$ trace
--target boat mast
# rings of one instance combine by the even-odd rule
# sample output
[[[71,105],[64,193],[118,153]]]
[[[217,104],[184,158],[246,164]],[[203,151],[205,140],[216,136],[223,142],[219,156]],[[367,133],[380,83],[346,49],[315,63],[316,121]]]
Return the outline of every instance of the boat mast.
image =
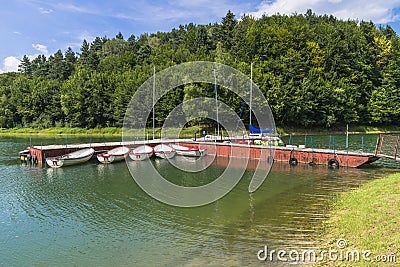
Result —
[[[349,130],[348,125],[347,123],[346,132],[346,151],[348,154],[349,142],[349,131],[348,128]]]
[[[155,102],[154,104],[155,100],[155,67],[154,65],[153,72],[153,82],[152,99],[152,104],[153,108],[152,113],[152,133],[153,139],[154,141],[155,135]]]
[[[214,70],[214,82],[215,96],[216,112],[217,128],[217,137],[219,137],[220,133],[219,120],[218,107],[217,92],[216,75],[216,71],[214,68],[213,72]]]
[[[249,133],[251,133],[252,116],[252,82],[253,70],[252,65],[253,67],[253,63],[251,61],[251,69],[250,90],[250,98],[249,105],[250,109],[249,114]]]

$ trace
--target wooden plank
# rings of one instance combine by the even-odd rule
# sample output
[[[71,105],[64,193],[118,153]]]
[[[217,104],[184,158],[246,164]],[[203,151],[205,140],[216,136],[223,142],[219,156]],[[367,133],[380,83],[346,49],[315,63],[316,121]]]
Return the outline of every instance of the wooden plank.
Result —
[[[396,144],[395,148],[394,159],[395,161],[397,156],[398,151],[399,141],[399,136],[397,136]]]
[[[81,149],[90,147],[94,148],[96,152],[107,150],[121,145],[134,146],[145,144],[155,145],[162,143],[179,143],[207,149],[211,152],[215,151],[216,155],[222,156],[245,157],[249,156],[254,159],[265,158],[269,155],[269,151],[274,154],[275,161],[288,161],[291,155],[295,157],[299,162],[308,164],[312,161],[317,164],[327,165],[329,160],[335,157],[339,162],[340,166],[357,167],[367,163],[372,162],[378,159],[375,154],[358,151],[346,151],[326,149],[297,148],[285,147],[275,147],[240,144],[234,144],[207,142],[196,142],[190,139],[157,139],[155,140],[146,140],[131,142],[110,142],[81,144],[59,145],[35,146],[31,148],[40,161],[44,162],[45,157],[57,156]],[[379,155],[379,157],[394,158],[387,155]]]

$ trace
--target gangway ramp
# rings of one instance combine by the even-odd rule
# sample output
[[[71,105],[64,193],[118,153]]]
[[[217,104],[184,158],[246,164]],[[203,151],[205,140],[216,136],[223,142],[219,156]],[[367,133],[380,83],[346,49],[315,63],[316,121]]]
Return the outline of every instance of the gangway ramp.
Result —
[[[381,134],[378,136],[377,143],[375,152],[375,156],[382,158],[392,159],[393,160],[400,161],[400,157],[399,146],[400,136],[395,135]]]

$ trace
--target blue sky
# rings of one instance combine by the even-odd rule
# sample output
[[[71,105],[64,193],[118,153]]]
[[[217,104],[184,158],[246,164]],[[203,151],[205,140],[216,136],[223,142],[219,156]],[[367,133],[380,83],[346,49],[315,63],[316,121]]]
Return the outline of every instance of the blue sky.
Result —
[[[0,72],[15,71],[23,54],[33,58],[40,54],[52,55],[60,48],[63,52],[70,46],[74,51],[78,51],[84,39],[90,42],[96,37],[113,37],[120,31],[126,39],[132,34],[138,36],[143,33],[151,33],[159,31],[168,31],[185,23],[205,24],[219,22],[229,9],[234,12],[239,19],[242,14],[251,14],[259,18],[262,14],[272,15],[278,13],[282,14],[305,13],[307,9],[311,9],[318,14],[330,14],[343,19],[354,19],[372,21],[376,24],[390,24],[400,35],[400,0],[240,0],[236,1],[220,0],[153,0],[149,1],[141,0],[91,0],[87,1],[69,0],[12,0],[2,6],[0,10],[1,25],[0,30],[1,41],[0,58]]]

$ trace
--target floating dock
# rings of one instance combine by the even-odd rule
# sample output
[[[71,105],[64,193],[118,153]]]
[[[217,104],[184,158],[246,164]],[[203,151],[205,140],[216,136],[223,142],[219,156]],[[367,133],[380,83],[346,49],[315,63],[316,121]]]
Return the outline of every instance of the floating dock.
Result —
[[[39,164],[41,163],[45,163],[45,159],[48,157],[54,157],[59,156],[73,152],[81,149],[88,148],[93,148],[95,151],[95,155],[102,153],[122,145],[130,147],[133,147],[141,145],[146,144],[153,146],[157,145],[165,141],[156,139],[154,140],[139,141],[125,142],[112,142],[90,143],[79,144],[57,145],[51,145],[27,147],[27,151],[29,149],[31,158],[36,160]],[[169,140],[165,143],[177,142],[179,140]],[[185,139],[178,139],[182,142],[191,141]]]
[[[294,165],[301,163],[332,166],[335,167],[341,166],[348,167],[359,167],[365,164],[371,163],[381,158],[372,153],[359,152],[353,151],[346,151],[326,149],[315,149],[307,148],[289,147],[277,146],[274,147],[273,158],[274,161],[281,161],[290,163]],[[236,157],[243,157],[247,148],[250,148],[249,157],[253,159],[262,159],[262,157],[268,158],[270,148],[265,146],[216,143],[216,154],[219,156],[223,156],[227,157],[231,156]],[[201,142],[197,144],[200,148],[212,150],[215,145],[214,143],[210,144]],[[267,153],[262,153],[262,150],[267,150]],[[190,145],[194,145],[192,142]]]
[[[285,161],[295,166],[299,163],[323,165],[334,167],[344,166],[345,167],[359,167],[366,164],[372,163],[382,157],[378,154],[353,151],[345,151],[326,149],[317,149],[279,146],[273,147],[272,154],[269,146],[265,146],[241,144],[194,141],[190,139],[156,139],[155,140],[128,142],[130,143],[116,142],[58,145],[36,146],[27,148],[30,152],[31,157],[39,164],[44,164],[46,157],[53,157],[58,156],[82,149],[92,147],[97,153],[101,153],[122,145],[130,147],[134,147],[145,144],[153,146],[163,143],[177,143],[191,147],[206,149],[207,153],[217,154],[217,156],[243,158],[249,157],[252,159],[265,159],[271,161]]]

